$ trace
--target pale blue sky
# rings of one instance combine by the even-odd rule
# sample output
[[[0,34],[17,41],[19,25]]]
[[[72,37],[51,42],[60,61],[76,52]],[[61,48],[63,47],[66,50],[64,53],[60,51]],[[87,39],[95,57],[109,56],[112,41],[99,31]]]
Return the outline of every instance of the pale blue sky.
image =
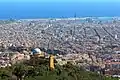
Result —
[[[0,0],[0,2],[120,2],[120,0]]]

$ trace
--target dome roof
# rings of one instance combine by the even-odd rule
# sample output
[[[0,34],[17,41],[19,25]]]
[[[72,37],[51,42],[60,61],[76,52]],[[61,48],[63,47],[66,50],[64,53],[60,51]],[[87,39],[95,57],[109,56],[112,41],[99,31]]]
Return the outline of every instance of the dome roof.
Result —
[[[32,50],[32,53],[35,54],[40,54],[41,52],[42,51],[38,48],[36,48]]]

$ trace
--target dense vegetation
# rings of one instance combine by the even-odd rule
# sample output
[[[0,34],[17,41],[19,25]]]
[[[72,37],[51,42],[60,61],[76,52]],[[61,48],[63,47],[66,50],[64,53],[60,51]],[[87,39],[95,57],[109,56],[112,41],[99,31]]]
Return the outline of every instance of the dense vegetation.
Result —
[[[51,71],[49,68],[49,65],[48,60],[40,59],[34,63],[34,61],[32,60],[28,62],[28,61],[24,63],[16,64],[11,67],[4,68],[2,69],[1,67],[0,72],[0,80],[116,80],[118,79],[113,79],[107,78],[101,75],[91,72],[86,71],[82,68],[75,66],[73,66],[73,65],[69,63],[63,66],[57,65],[55,65],[55,69]]]

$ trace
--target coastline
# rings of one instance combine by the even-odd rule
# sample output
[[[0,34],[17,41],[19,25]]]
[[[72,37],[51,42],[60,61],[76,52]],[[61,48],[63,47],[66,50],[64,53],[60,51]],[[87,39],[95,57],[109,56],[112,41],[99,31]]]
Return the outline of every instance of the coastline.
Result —
[[[30,20],[28,21],[33,20],[48,20],[52,19],[61,20],[72,20],[77,19],[84,20],[88,18],[94,19],[95,21],[95,19],[102,20],[106,20],[115,19],[119,19],[120,21],[120,16],[116,17],[118,16],[110,17],[105,16],[101,17],[102,16],[98,17],[93,17],[95,16],[91,17],[75,17],[77,18],[73,17],[63,17],[65,18],[61,17],[59,17],[51,18],[53,17],[49,18],[51,17],[45,18],[24,18],[18,19],[14,18],[0,19],[1,20],[11,20],[9,19],[18,20]]]

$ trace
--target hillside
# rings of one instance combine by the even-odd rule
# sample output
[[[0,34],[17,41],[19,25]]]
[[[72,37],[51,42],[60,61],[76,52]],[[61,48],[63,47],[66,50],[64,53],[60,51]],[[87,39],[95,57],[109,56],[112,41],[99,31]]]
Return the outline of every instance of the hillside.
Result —
[[[107,78],[103,76],[96,73],[86,71],[81,67],[82,68],[75,66],[74,66],[70,63],[67,64],[63,66],[57,65],[55,65],[55,69],[51,71],[50,69],[49,71],[49,67],[48,60],[44,60],[42,58],[39,62],[39,60],[33,65],[32,61],[31,63],[28,61],[24,63],[18,64],[16,64],[11,67],[0,69],[0,80],[115,80],[117,79],[113,79]]]

